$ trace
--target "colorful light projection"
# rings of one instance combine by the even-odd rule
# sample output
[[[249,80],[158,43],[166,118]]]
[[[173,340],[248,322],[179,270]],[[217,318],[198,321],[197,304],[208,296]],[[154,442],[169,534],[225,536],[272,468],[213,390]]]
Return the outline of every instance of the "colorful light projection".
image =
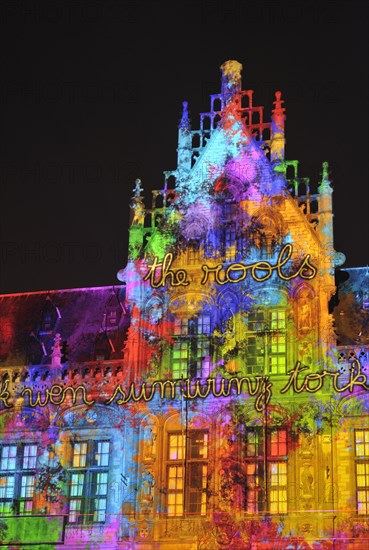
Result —
[[[62,382],[60,338],[55,337],[50,373],[37,383],[39,366],[21,369],[16,383],[3,379],[0,397],[3,431],[0,477],[0,500],[5,519],[11,516],[9,478],[13,476],[21,489],[14,501],[34,513],[66,517],[65,546],[71,548],[161,548],[169,550],[181,543],[184,549],[207,550],[367,548],[369,501],[367,465],[369,460],[368,383],[364,363],[356,360],[340,364],[328,305],[335,288],[333,273],[341,258],[333,249],[331,188],[325,163],[317,195],[298,193],[303,182],[296,174],[297,162],[284,159],[284,108],[278,91],[270,123],[263,121],[263,108],[253,106],[251,90],[241,91],[240,64],[231,60],[222,66],[222,92],[211,97],[211,111],[200,116],[200,130],[192,131],[186,102],[179,128],[177,170],[167,174],[164,189],[153,192],[153,208],[146,209],[138,179],[132,200],[128,264],[117,277],[126,284],[125,311],[130,320],[121,360],[96,359],[92,364],[68,365]],[[37,439],[37,457],[27,469],[24,452],[14,438]],[[5,520],[2,537],[9,542]],[[104,343],[113,347],[106,330]],[[292,166],[293,178],[287,177]]]

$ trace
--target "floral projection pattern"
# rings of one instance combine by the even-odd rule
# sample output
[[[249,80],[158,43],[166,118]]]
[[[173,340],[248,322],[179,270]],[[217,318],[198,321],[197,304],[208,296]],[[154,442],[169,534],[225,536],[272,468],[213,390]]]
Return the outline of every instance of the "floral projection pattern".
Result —
[[[298,176],[298,162],[285,159],[285,112],[281,92],[276,92],[270,123],[264,120],[263,107],[253,105],[253,92],[241,87],[241,66],[236,60],[223,63],[221,93],[212,95],[209,112],[200,114],[200,128],[193,131],[186,101],[178,130],[178,168],[165,172],[164,189],[153,191],[152,208],[146,208],[141,180],[136,180],[131,203],[128,263],[117,275],[121,284],[111,287],[0,296],[1,325],[0,342],[0,546],[49,548],[194,549],[365,549],[369,543],[369,393],[368,366],[369,274],[368,268],[349,269],[337,295],[334,271],[346,260],[333,246],[332,189],[327,161],[323,165],[317,192],[311,192],[309,178]]]

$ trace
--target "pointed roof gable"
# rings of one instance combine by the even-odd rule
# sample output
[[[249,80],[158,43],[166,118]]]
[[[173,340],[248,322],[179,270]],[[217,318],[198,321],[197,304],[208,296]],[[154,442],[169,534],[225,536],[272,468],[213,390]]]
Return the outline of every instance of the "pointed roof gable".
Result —
[[[275,173],[274,168],[279,162],[273,163],[267,156],[270,152],[270,140],[263,140],[265,131],[271,132],[272,124],[263,122],[263,108],[252,106],[252,91],[241,91],[241,65],[233,60],[222,64],[222,93],[216,96],[211,96],[211,112],[200,114],[200,129],[192,131],[192,136],[199,142],[197,147],[192,147],[192,167],[184,178],[179,164],[177,171],[181,176],[176,187],[184,204],[192,204],[213,189],[214,182],[219,178],[226,178],[236,200],[246,198],[260,200],[261,196],[281,194],[286,188],[286,181],[281,172]],[[215,111],[215,100],[220,100],[220,110]]]

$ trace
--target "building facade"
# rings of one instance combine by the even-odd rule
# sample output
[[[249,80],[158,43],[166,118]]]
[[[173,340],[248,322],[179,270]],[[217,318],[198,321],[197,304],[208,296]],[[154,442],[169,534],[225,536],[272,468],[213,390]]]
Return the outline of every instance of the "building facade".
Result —
[[[5,547],[159,549],[197,550],[275,548],[367,548],[369,543],[369,405],[367,376],[369,333],[368,268],[341,271],[346,277],[337,296],[334,272],[346,259],[333,245],[332,187],[326,161],[315,192],[307,178],[298,175],[298,162],[285,159],[285,111],[280,91],[276,92],[270,120],[264,120],[264,107],[254,106],[252,90],[241,90],[241,65],[234,60],[222,64],[221,92],[210,97],[210,111],[200,114],[200,128],[193,131],[186,102],[178,129],[178,168],[165,172],[164,188],[153,192],[151,208],[145,205],[141,181],[136,180],[131,202],[128,263],[118,274],[119,286],[1,296],[0,371],[1,442],[0,451],[0,543]]]

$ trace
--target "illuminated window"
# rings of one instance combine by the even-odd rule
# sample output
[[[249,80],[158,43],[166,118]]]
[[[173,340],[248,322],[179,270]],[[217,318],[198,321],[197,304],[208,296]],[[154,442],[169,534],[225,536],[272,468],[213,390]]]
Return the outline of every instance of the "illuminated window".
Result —
[[[274,310],[272,311],[271,312],[271,329],[274,330],[285,330],[286,328],[286,318],[285,311],[278,310]]]
[[[104,523],[106,519],[106,515],[108,484],[108,471],[110,451],[110,445],[109,441],[84,441],[73,443],[73,448],[72,467],[70,471],[69,517],[69,523]]]
[[[207,482],[208,452],[208,434],[204,431],[191,431],[186,434],[180,432],[169,434],[168,439],[167,484],[167,510],[169,516],[181,516],[185,514],[205,515],[207,500],[206,496]]]
[[[271,513],[287,513],[287,434],[286,430],[270,430],[267,434],[267,445],[264,444],[264,429],[261,427],[247,428],[246,432],[245,451],[245,475],[246,479],[245,490],[245,508],[247,513],[254,514],[263,511],[268,511]],[[265,480],[265,473],[267,470],[268,476]]]
[[[356,462],[356,475],[357,497],[357,506],[358,514],[363,515],[369,515],[369,430],[355,430],[355,452],[357,461]]]
[[[185,340],[178,340],[173,344],[172,357],[172,372],[174,380],[182,376],[187,377],[187,369],[189,361],[189,342]]]
[[[33,500],[35,480],[35,472],[37,457],[37,445],[33,444],[9,444],[0,447],[0,514],[13,514],[20,515],[32,513],[33,507]]]
[[[209,338],[211,329],[210,315],[203,315],[193,318],[180,318],[175,320],[174,327],[174,343],[172,347],[172,375],[174,379],[190,376],[202,378],[208,376],[210,368],[210,342]]]
[[[285,374],[286,370],[287,342],[286,337],[286,312],[281,310],[273,310],[269,311],[259,310],[248,314],[247,322],[246,351],[246,366],[248,374]]]
[[[284,462],[273,462],[269,464],[270,490],[270,512],[282,514],[287,512],[287,464]]]
[[[278,457],[287,455],[287,432],[284,430],[275,430],[270,433],[270,457]]]

